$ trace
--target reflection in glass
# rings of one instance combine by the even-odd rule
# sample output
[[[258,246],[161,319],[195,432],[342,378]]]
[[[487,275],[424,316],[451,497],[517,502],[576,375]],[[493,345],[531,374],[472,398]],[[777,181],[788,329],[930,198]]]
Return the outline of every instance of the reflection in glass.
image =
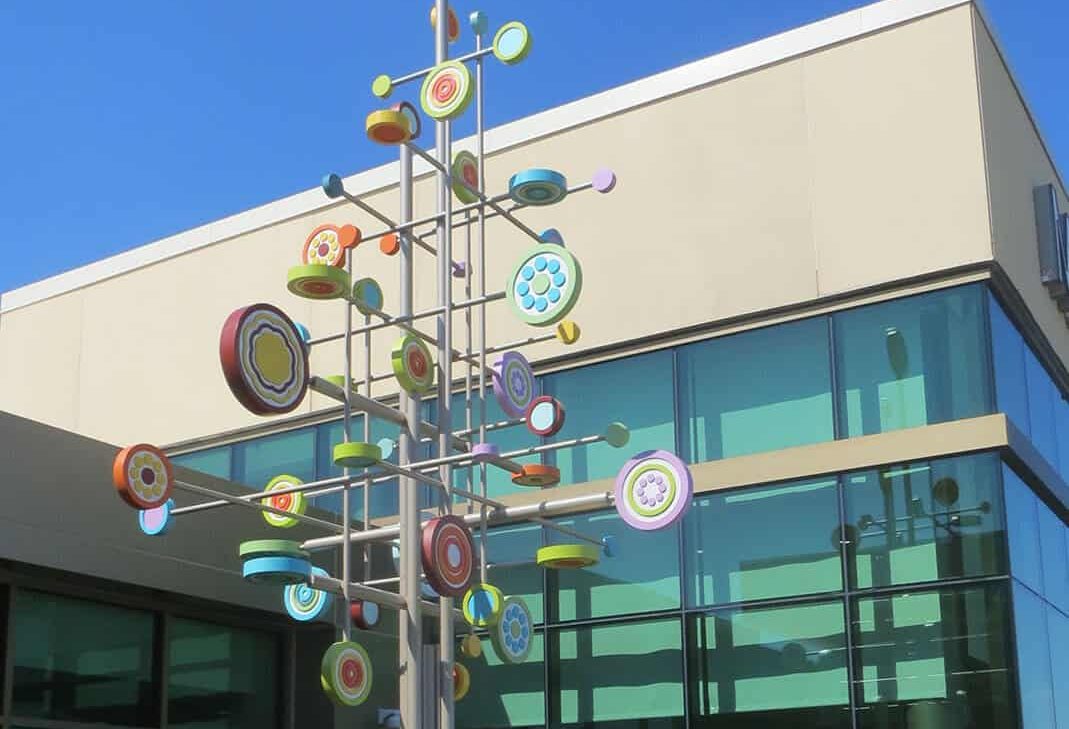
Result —
[[[673,729],[683,727],[683,691],[680,623],[678,619],[594,626],[556,631],[550,633],[551,726],[595,726],[617,729]]]
[[[1054,729],[1054,707],[1051,642],[1047,624],[1046,606],[1041,598],[1016,581],[1013,587],[1014,611],[1016,630],[1017,662],[1023,719],[1023,729]]]
[[[692,463],[773,450],[834,439],[828,331],[828,321],[824,316],[811,319],[769,327],[679,347],[680,424],[683,434],[684,458]]]
[[[849,474],[844,477],[848,525],[851,581],[859,588],[868,588],[952,578],[1006,573],[1005,538],[1001,504],[998,456],[993,453],[923,462]]]
[[[524,599],[536,624],[544,621],[543,570],[534,563],[534,555],[542,543],[542,529],[539,525],[520,524],[498,527],[488,530],[487,551],[489,563],[488,580],[506,595],[516,595]],[[477,555],[481,536],[480,530],[476,526],[473,530]]]
[[[1023,338],[993,295],[988,293],[991,328],[991,342],[995,384],[998,410],[1006,414],[1016,427],[1028,436],[1030,432],[1029,403],[1025,367],[1025,344]]]
[[[315,453],[315,432],[313,428],[304,428],[246,441],[235,446],[235,480],[256,490],[262,490],[271,479],[281,474],[289,474],[305,481],[314,480],[316,474]]]
[[[838,492],[835,478],[728,491],[696,498],[684,521],[684,529],[688,606],[695,606],[816,593],[843,589],[838,530]]]
[[[971,417],[991,412],[993,401],[987,366],[987,349],[983,310],[983,289],[975,284],[843,311],[833,315],[838,383],[838,411],[848,437],[889,431]]]
[[[17,716],[69,721],[116,724],[130,726],[159,726],[158,688],[153,677],[153,654],[154,616],[149,613],[20,589],[16,594],[14,614],[14,657],[13,714]]]
[[[844,604],[839,601],[783,607],[718,610],[688,617],[687,631],[691,712],[693,726],[715,728],[792,729],[802,727],[845,729],[850,726]]]
[[[958,588],[858,599],[854,603],[854,641],[857,648],[857,692],[859,728],[865,729],[1011,729],[1017,726],[1013,675],[1010,671],[1009,600],[1005,584],[982,587]]]
[[[1009,541],[1011,573],[1039,596],[1045,593],[1043,581],[1042,560],[1038,515],[1039,501],[1035,494],[1008,465],[1003,465],[1003,474],[1006,516],[1008,524],[1012,525],[1009,531]]]
[[[173,456],[171,460],[175,465],[187,468],[219,478],[230,480],[232,476],[231,471],[231,446],[223,446],[185,454]]]
[[[466,698],[456,704],[456,726],[460,729],[496,729],[504,727],[542,727],[545,723],[545,677],[543,632],[539,630],[534,634],[531,652],[526,660],[519,664],[505,664],[497,657],[487,637],[482,637],[482,654],[478,659],[463,658],[462,662],[468,668],[471,679],[471,689]]]

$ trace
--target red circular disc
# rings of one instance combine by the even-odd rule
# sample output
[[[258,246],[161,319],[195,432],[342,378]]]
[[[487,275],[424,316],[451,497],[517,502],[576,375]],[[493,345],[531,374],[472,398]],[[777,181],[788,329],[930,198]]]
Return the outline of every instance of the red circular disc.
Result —
[[[236,398],[251,412],[261,415],[288,413],[298,407],[307,391],[308,381],[308,354],[299,331],[286,314],[270,304],[255,304],[235,310],[225,321],[220,338],[220,360],[227,383]]]
[[[447,75],[443,75],[436,80],[432,88],[433,95],[436,101],[443,104],[451,100],[457,91],[457,81],[454,77]]]
[[[474,545],[470,530],[460,517],[449,515],[432,519],[423,527],[421,550],[422,562],[427,581],[442,596],[459,597],[464,594],[470,584],[474,570]]]
[[[135,444],[120,450],[113,461],[113,482],[121,498],[128,504],[138,509],[145,510],[157,508],[170,498],[174,482],[173,468],[167,456],[156,447],[146,444]]]

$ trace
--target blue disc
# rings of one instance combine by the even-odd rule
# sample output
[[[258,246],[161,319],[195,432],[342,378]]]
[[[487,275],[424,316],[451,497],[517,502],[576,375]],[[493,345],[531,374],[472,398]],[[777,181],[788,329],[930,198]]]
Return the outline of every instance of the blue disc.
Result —
[[[175,505],[173,498],[168,500],[159,506],[148,510],[140,510],[138,514],[139,525],[143,533],[150,536],[163,536],[173,524],[175,518],[170,514]]]
[[[567,185],[566,178],[561,174],[553,170],[538,168],[534,168],[517,173],[510,178],[509,185],[509,195],[517,203],[527,205],[549,205],[563,200],[567,193]]]
[[[270,556],[245,560],[243,564],[243,577],[250,582],[266,584],[295,584],[309,580],[311,573],[311,565],[307,560],[288,557]]]
[[[520,282],[517,286],[517,293],[522,296],[526,296],[529,292],[530,288],[528,282]]]

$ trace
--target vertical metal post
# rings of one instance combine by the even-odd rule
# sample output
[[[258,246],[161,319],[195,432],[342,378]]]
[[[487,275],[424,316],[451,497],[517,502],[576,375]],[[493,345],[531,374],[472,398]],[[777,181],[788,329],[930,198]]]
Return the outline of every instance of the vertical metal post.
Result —
[[[486,302],[478,306],[480,334],[479,339],[478,379],[479,401],[479,443],[485,443],[487,415],[486,400]],[[484,137],[483,96],[484,90],[483,57],[479,56],[476,61],[476,152],[478,176],[477,187],[481,194],[485,194],[484,175]],[[479,297],[486,296],[485,216],[485,205],[481,203],[477,209],[478,227],[478,253],[477,262],[479,281]],[[484,502],[480,507],[480,582],[487,583],[487,508]],[[487,494],[487,464],[478,464],[480,493],[485,498]],[[476,33],[476,51],[482,51],[482,34]]]
[[[422,628],[420,594],[420,516],[417,481],[404,476],[399,483],[400,521],[400,593],[406,604],[399,617],[400,701],[401,724],[403,729],[420,729],[422,716],[421,693]],[[416,460],[415,448],[418,444],[419,401],[402,390],[400,394],[400,404],[407,423],[401,428],[398,447],[399,464],[403,467]],[[413,314],[413,289],[414,251],[409,229],[399,234],[401,263],[399,317]],[[407,146],[400,146],[399,220],[412,220],[412,152]]]
[[[437,174],[438,198],[437,244],[438,303],[443,312],[437,316],[438,356],[439,375],[438,382],[438,455],[443,458],[452,454],[451,435],[453,428],[451,413],[452,342],[452,193],[447,175],[441,169]],[[440,680],[436,684],[440,729],[454,729],[453,677],[454,645],[453,600],[444,596],[440,598],[439,639]],[[435,0],[437,20],[435,31],[436,63],[440,64],[448,59],[448,5],[446,0]],[[444,170],[451,165],[451,123],[447,120],[436,123],[436,156]],[[447,485],[451,484],[451,465],[445,463],[439,470],[440,481]],[[443,512],[451,512],[451,496],[446,492],[442,495]]]
[[[343,602],[341,609],[336,611],[336,616],[339,621],[342,640],[349,641],[351,636],[351,621],[349,615],[351,572],[351,558],[352,546],[350,541],[351,529],[351,483],[346,480],[342,494],[342,514],[343,537],[341,552],[342,567],[341,571]],[[344,361],[343,442],[349,443],[352,415],[352,349],[353,307],[351,303],[346,301],[344,349]],[[351,280],[353,266],[353,249],[348,249],[345,255],[347,271]],[[350,475],[349,467],[345,466],[342,473],[346,478]]]

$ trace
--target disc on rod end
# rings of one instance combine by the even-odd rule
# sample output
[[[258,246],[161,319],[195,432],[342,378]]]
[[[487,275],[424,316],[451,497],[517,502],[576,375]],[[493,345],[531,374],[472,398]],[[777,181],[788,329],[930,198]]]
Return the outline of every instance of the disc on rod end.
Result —
[[[610,192],[614,189],[617,181],[616,174],[610,169],[604,168],[597,171],[592,178],[592,188],[596,191],[603,194]]]
[[[321,178],[321,185],[324,192],[329,198],[334,199],[340,197],[344,194],[344,188],[342,180],[340,176],[334,173],[328,173]]]
[[[471,451],[473,463],[485,463],[496,457],[500,456],[500,449],[496,444],[490,443],[481,443],[473,446]]]
[[[478,10],[469,14],[469,26],[475,35],[480,36],[484,35],[487,31],[488,27],[488,17],[485,12]]]
[[[451,263],[452,275],[455,278],[462,279],[466,277],[468,270],[468,265],[467,261],[456,261]]]
[[[602,544],[602,550],[606,557],[612,558],[618,556],[619,552],[618,542],[615,536],[609,535],[604,535],[601,540]]]
[[[333,449],[333,460],[336,466],[344,467],[365,468],[383,460],[382,455],[382,450],[378,445],[362,442],[349,442],[336,444]]]
[[[628,427],[620,422],[612,422],[606,428],[604,435],[605,442],[612,447],[617,448],[624,447],[629,441],[630,436]]]
[[[566,345],[574,344],[580,338],[581,330],[578,324],[571,320],[563,320],[556,325],[556,338],[562,343]]]
[[[381,74],[374,79],[372,83],[372,93],[376,96],[384,99],[389,97],[392,92],[393,83],[391,78],[385,74]]]

